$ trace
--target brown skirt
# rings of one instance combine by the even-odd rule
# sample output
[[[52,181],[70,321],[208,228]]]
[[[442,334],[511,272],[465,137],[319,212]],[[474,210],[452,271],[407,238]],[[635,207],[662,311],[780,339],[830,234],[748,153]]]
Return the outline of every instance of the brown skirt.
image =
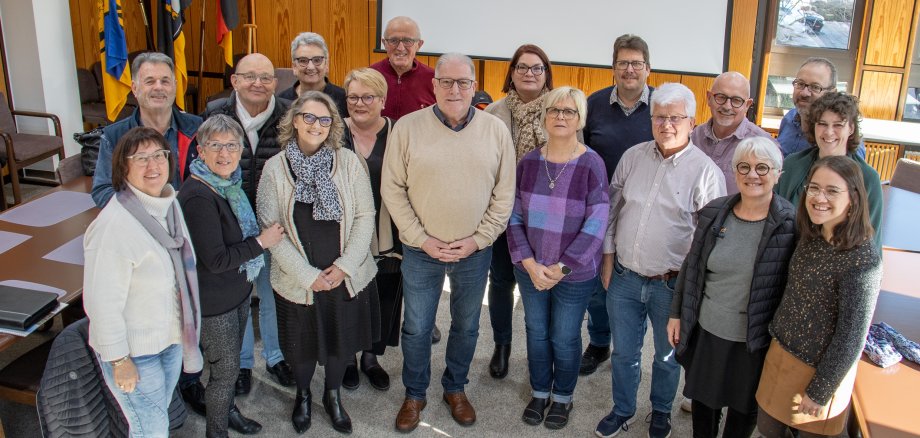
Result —
[[[815,369],[789,353],[774,338],[767,353],[758,389],[756,395],[756,399],[761,409],[775,419],[791,427],[807,432],[824,435],[836,435],[841,433],[845,425],[847,417],[846,413],[855,379],[856,371],[856,363],[848,372],[825,408],[818,417],[800,413],[799,408],[805,389],[812,379]]]

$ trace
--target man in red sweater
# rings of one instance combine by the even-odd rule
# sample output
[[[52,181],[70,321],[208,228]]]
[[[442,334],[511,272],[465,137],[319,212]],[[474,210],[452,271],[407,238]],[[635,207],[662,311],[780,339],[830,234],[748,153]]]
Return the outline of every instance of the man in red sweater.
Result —
[[[433,105],[435,100],[432,84],[435,70],[416,60],[415,55],[425,41],[421,39],[418,23],[408,17],[400,16],[392,19],[388,22],[381,41],[389,57],[370,66],[382,73],[386,79],[388,87],[385,107],[382,112],[383,116],[396,120],[406,114]]]

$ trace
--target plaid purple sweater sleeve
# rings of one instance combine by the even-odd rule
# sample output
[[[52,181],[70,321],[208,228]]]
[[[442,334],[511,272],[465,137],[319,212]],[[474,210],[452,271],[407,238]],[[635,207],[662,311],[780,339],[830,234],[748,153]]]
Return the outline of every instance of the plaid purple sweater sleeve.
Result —
[[[540,264],[549,265],[561,262],[572,269],[572,273],[565,277],[565,281],[585,281],[597,276],[609,210],[605,165],[599,155],[590,149],[565,167],[560,163],[544,163],[539,148],[525,155],[517,166],[517,187],[514,206],[508,228],[507,235],[512,262],[519,266],[523,260],[532,257]],[[549,186],[549,175],[559,176],[552,190]]]

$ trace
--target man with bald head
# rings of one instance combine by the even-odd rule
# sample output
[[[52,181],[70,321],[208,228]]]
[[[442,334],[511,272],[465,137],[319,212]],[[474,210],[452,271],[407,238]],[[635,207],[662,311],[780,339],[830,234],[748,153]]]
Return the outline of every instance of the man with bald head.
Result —
[[[750,97],[750,85],[748,79],[738,72],[731,71],[720,74],[715,80],[710,90],[706,92],[707,102],[713,115],[708,122],[697,126],[691,133],[691,141],[716,163],[724,174],[728,195],[739,193],[731,163],[736,146],[745,138],[756,136],[768,138],[780,147],[771,135],[745,117],[753,101]]]
[[[284,145],[278,143],[278,123],[290,107],[290,101],[274,96],[277,83],[272,62],[262,54],[254,53],[244,57],[238,62],[231,81],[234,90],[230,96],[210,102],[204,114],[205,118],[218,114],[229,116],[241,125],[245,133],[240,165],[242,172],[242,187],[252,206],[256,205],[256,190],[265,162],[279,152]],[[262,355],[266,362],[267,371],[283,386],[292,386],[294,381],[291,367],[285,361],[278,344],[277,323],[274,298],[269,278],[270,268],[263,268],[255,282],[259,298],[260,332],[263,343]],[[252,318],[248,320],[240,357],[240,372],[236,384],[236,395],[248,394],[251,387],[251,370],[254,364],[253,349],[254,341]],[[265,252],[266,267],[270,266],[270,254]],[[197,151],[193,151],[188,163],[197,156]]]
[[[505,230],[514,203],[515,153],[509,130],[499,118],[471,106],[476,84],[473,61],[465,55],[449,53],[440,57],[436,67],[436,77],[429,82],[438,102],[434,106],[405,116],[395,124],[389,137],[381,177],[381,196],[398,230],[403,246],[402,273],[403,277],[404,321],[401,337],[403,356],[402,380],[406,389],[404,402],[397,415],[395,426],[398,431],[406,433],[416,429],[426,403],[431,374],[431,337],[446,274],[452,287],[449,300],[451,321],[445,356],[446,368],[441,379],[444,399],[457,423],[468,427],[476,421],[476,414],[464,391],[479,332],[479,320],[494,240]]]
[[[430,106],[435,103],[435,96],[431,84],[434,74],[434,70],[415,59],[415,55],[424,43],[417,23],[409,17],[401,16],[392,19],[387,23],[381,42],[389,57],[369,66],[385,75],[388,87],[386,105],[382,112],[383,116],[396,120],[407,114]]]

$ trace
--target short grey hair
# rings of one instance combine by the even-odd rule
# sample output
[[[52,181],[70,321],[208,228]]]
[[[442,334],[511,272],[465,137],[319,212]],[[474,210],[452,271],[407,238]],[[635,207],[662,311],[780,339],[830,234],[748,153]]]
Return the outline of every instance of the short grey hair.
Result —
[[[435,67],[435,74],[439,77],[439,69],[445,64],[451,62],[458,62],[466,64],[469,68],[471,73],[471,77],[475,80],[475,67],[473,61],[469,56],[460,53],[452,52],[443,54],[438,60]]]
[[[132,82],[137,79],[137,75],[142,65],[149,63],[156,63],[167,64],[171,73],[175,78],[175,69],[173,60],[168,56],[159,52],[143,52],[136,56],[131,66],[131,76]]]
[[[684,102],[686,116],[691,117],[695,117],[696,107],[696,100],[692,91],[684,85],[679,83],[666,83],[654,89],[651,94],[650,105],[652,113],[658,105],[668,105],[680,102]]]
[[[204,145],[215,135],[226,133],[233,135],[240,144],[244,144],[244,132],[240,124],[230,117],[223,114],[215,114],[206,119],[199,127],[196,134],[199,144]]]
[[[769,138],[758,136],[744,138],[737,146],[735,150],[731,161],[733,170],[744,157],[751,155],[759,160],[768,161],[777,175],[782,171],[783,161],[782,153],[777,145]]]
[[[567,98],[572,100],[578,113],[578,120],[577,129],[583,129],[586,123],[587,107],[585,93],[580,89],[568,86],[563,86],[550,91],[543,96],[544,101],[543,106],[544,110],[541,114],[541,126],[545,126],[546,110],[552,107],[558,102]]]
[[[324,56],[328,59],[328,47],[323,37],[317,33],[311,32],[302,32],[293,39],[291,45],[291,59],[294,60],[295,56],[295,51],[301,46],[306,45],[310,45],[321,48]]]
[[[837,70],[835,65],[829,59],[822,57],[809,57],[804,61],[800,67],[800,69],[805,66],[811,64],[817,64],[822,65],[826,67],[830,70],[831,76],[830,74],[831,83],[827,86],[837,88]]]

